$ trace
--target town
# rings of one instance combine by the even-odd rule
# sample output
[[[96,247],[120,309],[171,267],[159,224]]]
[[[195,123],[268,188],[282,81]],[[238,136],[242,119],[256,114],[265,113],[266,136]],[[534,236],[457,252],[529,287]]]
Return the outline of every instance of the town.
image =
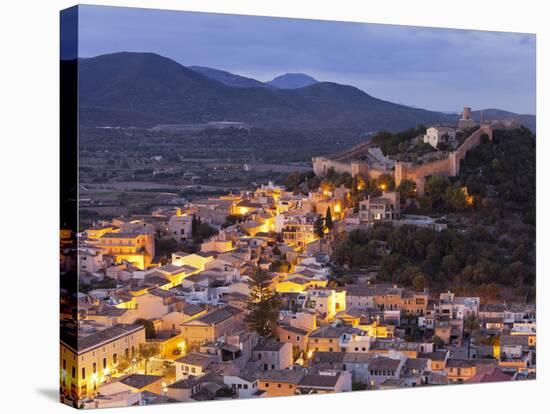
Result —
[[[60,385],[63,401],[76,407],[96,408],[191,401],[282,396],[532,379],[536,377],[536,312],[530,262],[531,248],[497,227],[505,209],[495,201],[504,190],[497,184],[481,182],[486,173],[476,162],[489,156],[491,168],[503,168],[489,151],[497,145],[515,146],[514,134],[528,134],[514,119],[473,121],[467,106],[457,125],[435,125],[412,132],[392,147],[397,135],[380,135],[343,151],[312,157],[311,170],[291,172],[280,182],[267,181],[251,189],[176,201],[153,207],[150,212],[90,220],[77,234],[61,229],[62,298],[60,368]],[[504,250],[502,266],[490,261],[479,246]],[[78,293],[63,289],[63,277],[78,277]],[[513,214],[514,223],[532,223],[527,208]],[[476,218],[497,211],[496,216]]]

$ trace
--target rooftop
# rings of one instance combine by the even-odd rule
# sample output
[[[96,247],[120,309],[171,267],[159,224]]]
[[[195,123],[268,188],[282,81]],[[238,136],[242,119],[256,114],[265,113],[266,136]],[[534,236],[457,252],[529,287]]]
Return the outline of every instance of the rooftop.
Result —
[[[107,343],[131,334],[145,329],[142,325],[136,324],[129,325],[119,324],[114,326],[95,332],[83,337],[78,337],[72,334],[68,331],[64,329],[61,329],[61,342],[78,353],[82,353],[95,348],[104,343]]]
[[[200,366],[201,368],[205,368],[212,362],[214,358],[210,355],[200,353],[196,352],[192,352],[176,360],[176,362],[184,364],[196,366]]]
[[[285,345],[285,343],[276,341],[272,339],[268,339],[258,343],[254,348],[253,351],[258,352],[277,352],[281,350]]]
[[[162,376],[150,375],[135,374],[131,374],[119,380],[119,382],[123,384],[136,389],[140,389],[152,384],[162,379]]]
[[[259,376],[260,380],[267,381],[272,381],[288,383],[297,384],[300,382],[305,375],[305,372],[301,370],[272,370],[268,371],[260,372]]]

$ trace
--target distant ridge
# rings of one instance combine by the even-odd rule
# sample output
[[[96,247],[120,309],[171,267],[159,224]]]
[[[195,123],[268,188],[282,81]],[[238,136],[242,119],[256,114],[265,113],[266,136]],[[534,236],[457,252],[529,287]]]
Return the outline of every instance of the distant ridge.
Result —
[[[287,73],[274,78],[273,80],[266,82],[266,83],[279,89],[297,89],[305,87],[319,83],[317,80],[310,76],[302,73]]]
[[[256,80],[212,68],[196,67],[186,67],[168,58],[152,53],[119,52],[79,60],[79,78],[80,121],[83,126],[123,126],[150,127],[167,124],[205,123],[215,121],[228,121],[243,122],[252,126],[308,129],[331,128],[361,131],[375,131],[379,130],[398,131],[421,124],[428,125],[440,122],[457,122],[459,115],[426,110],[393,103],[376,98],[355,87],[331,82],[319,82],[309,77],[309,85],[292,89],[279,89]],[[497,116],[515,117],[534,126],[534,116],[519,115],[497,110],[486,110],[483,117],[488,120],[492,115]]]
[[[272,88],[272,86],[254,79],[234,74],[230,72],[225,71],[207,67],[195,66],[189,66],[189,68],[209,78],[220,82],[227,86],[244,88],[247,87],[253,87]]]

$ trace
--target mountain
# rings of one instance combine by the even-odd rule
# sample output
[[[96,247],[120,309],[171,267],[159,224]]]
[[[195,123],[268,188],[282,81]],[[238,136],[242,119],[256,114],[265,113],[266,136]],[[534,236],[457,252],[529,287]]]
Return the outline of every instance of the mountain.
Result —
[[[204,76],[222,83],[227,86],[233,87],[246,88],[253,87],[272,88],[272,86],[254,79],[238,75],[225,71],[207,67],[195,66],[189,66],[189,69],[199,73]]]
[[[528,114],[519,114],[506,111],[498,109],[491,108],[487,108],[487,109],[472,111],[472,118],[479,122],[481,118],[481,113],[483,113],[483,120],[502,119],[516,119],[525,126],[535,133],[536,129],[536,116]]]
[[[458,115],[425,110],[392,103],[371,96],[355,87],[328,82],[317,82],[298,89],[277,89],[273,87],[255,87],[262,82],[209,68],[191,69],[168,58],[151,53],[120,52],[79,60],[79,121],[82,126],[131,126],[148,128],[161,124],[204,123],[214,121],[238,121],[265,128],[325,129],[332,128],[338,131],[350,130],[363,132],[380,130],[397,131],[421,124],[427,125],[440,122],[456,122]],[[62,65],[74,64],[74,61],[63,61]],[[249,88],[245,84],[256,85]],[[240,85],[235,87],[228,84]]]
[[[287,73],[274,78],[266,83],[279,89],[297,89],[309,86],[318,83],[318,81],[312,77],[308,75],[300,73]]]

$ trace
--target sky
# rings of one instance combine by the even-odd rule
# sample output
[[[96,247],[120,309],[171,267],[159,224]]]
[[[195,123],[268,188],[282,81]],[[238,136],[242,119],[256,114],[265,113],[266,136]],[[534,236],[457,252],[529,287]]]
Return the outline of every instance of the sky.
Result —
[[[79,6],[78,54],[81,58],[122,51],[153,52],[172,59],[186,66],[206,66],[265,81],[284,73],[304,72],[320,81],[328,81],[355,86],[373,96],[394,102],[432,110],[460,112],[465,105],[474,109],[497,108],[519,113],[534,114],[536,110],[535,58],[536,38],[534,34],[526,34],[325,21],[114,7],[98,6]]]

